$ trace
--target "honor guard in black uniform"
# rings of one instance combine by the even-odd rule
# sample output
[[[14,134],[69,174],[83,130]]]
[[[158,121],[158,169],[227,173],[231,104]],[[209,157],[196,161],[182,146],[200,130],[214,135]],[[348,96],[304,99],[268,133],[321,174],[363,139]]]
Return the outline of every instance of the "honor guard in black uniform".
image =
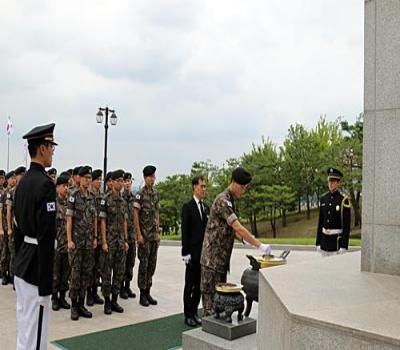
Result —
[[[50,306],[50,297],[52,293],[53,271],[53,265],[56,230],[56,190],[55,185],[44,169],[51,166],[55,144],[53,134],[55,123],[36,127],[22,137],[28,141],[28,149],[31,159],[30,169],[21,180],[15,192],[15,230],[14,234],[16,255],[15,260],[15,285],[17,296],[17,349],[47,349],[48,314]]]
[[[329,168],[327,172],[328,176],[328,183],[329,191],[320,198],[320,208],[316,242],[317,250],[321,252],[323,256],[346,252],[348,248],[350,230],[351,212],[351,205],[348,197],[339,191],[341,181],[343,174],[338,170],[334,168]]]

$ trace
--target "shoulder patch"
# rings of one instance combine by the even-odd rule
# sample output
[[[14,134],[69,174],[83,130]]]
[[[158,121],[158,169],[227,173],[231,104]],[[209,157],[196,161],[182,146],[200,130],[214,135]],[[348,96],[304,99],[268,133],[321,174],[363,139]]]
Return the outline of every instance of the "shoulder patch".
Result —
[[[47,205],[47,212],[52,212],[56,211],[56,203],[54,202],[49,202],[45,205]]]
[[[225,200],[225,201],[229,208],[230,206],[232,209],[233,205],[232,207],[232,202],[231,202],[227,200]]]
[[[68,200],[69,200],[70,203],[74,203],[75,202],[75,198],[72,196],[70,196]]]

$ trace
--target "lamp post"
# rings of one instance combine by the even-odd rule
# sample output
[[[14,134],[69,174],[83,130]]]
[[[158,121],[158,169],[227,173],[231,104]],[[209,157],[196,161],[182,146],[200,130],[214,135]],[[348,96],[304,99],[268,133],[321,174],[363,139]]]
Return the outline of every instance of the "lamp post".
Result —
[[[104,108],[100,107],[96,115],[96,120],[99,124],[103,123],[103,116],[104,118],[103,112],[105,112],[105,121],[104,125],[105,131],[104,155],[103,176],[103,178],[105,178],[107,171],[107,153],[108,139],[109,117],[109,113],[111,113],[110,118],[110,124],[114,126],[117,124],[117,117],[114,110],[108,108],[108,106]],[[105,192],[106,186],[106,184],[104,180],[103,182],[103,189]]]

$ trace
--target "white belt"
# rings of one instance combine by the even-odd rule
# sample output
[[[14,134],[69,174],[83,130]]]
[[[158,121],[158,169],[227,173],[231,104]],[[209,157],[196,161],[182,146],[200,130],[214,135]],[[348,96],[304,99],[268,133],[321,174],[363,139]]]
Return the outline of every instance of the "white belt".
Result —
[[[342,229],[327,229],[323,228],[322,230],[323,234],[328,235],[335,235],[342,234]]]
[[[24,242],[27,243],[35,245],[38,245],[38,242],[36,238],[33,238],[28,236],[24,236]]]

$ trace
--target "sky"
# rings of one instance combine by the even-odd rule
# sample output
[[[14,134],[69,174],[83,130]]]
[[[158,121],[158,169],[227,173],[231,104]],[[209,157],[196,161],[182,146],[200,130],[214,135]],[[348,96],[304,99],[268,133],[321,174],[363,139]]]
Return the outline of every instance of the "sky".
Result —
[[[9,115],[14,127],[10,142],[10,170],[24,163],[25,149],[22,135],[35,126],[52,122],[56,123],[55,137],[59,145],[55,151],[54,166],[61,170],[84,164],[97,168],[103,168],[104,146],[104,126],[96,123],[97,108],[108,106],[117,112],[117,125],[109,127],[108,160],[109,169],[122,168],[133,173],[135,179],[141,179],[142,168],[148,164],[156,165],[159,180],[176,173],[189,173],[193,161],[208,160],[221,166],[226,159],[241,156],[264,136],[279,145],[284,139],[291,124],[300,123],[313,128],[323,113],[329,121],[341,116],[352,122],[363,109],[363,40],[364,2],[357,0],[250,0],[156,0],[152,1],[130,0],[85,0],[62,2],[50,0],[36,0],[12,1],[0,0],[2,19],[0,36],[0,169],[7,167],[7,145],[6,124]]]

